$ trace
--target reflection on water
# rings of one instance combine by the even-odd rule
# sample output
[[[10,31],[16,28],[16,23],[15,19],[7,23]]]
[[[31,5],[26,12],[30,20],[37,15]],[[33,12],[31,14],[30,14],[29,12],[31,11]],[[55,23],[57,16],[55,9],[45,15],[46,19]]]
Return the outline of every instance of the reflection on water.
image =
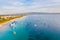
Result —
[[[27,16],[23,18],[16,21],[14,21],[4,26],[5,27],[9,29],[6,30],[5,28],[5,31],[0,30],[0,40],[60,40],[60,17],[59,19],[60,15],[29,15],[31,16]],[[1,29],[1,28],[0,27],[0,29]],[[2,31],[2,32],[1,33],[1,31]]]

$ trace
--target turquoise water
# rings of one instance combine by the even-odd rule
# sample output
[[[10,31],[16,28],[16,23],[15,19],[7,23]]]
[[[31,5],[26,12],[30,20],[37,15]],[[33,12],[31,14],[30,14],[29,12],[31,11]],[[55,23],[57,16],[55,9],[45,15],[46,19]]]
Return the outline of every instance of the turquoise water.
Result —
[[[32,16],[27,16],[21,19],[16,20],[18,21],[14,21],[10,23],[9,23],[2,28],[2,30],[0,27],[0,40],[60,40],[60,21],[59,23],[60,19],[60,17],[59,19],[60,15],[30,15]],[[10,25],[13,24],[14,24],[13,26]],[[12,27],[14,26],[15,25],[15,26],[16,27]],[[4,30],[3,31],[3,29],[4,29]]]

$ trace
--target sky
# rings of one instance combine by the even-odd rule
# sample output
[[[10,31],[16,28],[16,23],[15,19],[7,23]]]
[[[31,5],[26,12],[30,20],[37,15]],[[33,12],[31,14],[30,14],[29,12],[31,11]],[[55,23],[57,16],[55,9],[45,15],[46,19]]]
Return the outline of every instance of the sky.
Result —
[[[19,13],[32,12],[43,12],[56,13],[60,13],[60,0],[0,0],[0,14],[7,14],[11,13],[9,14],[15,13]]]

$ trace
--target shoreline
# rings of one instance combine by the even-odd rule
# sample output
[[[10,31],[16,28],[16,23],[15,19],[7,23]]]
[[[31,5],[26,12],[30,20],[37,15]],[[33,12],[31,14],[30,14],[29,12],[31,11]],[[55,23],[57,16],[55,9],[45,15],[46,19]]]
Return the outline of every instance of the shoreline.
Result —
[[[19,19],[24,18],[24,15],[23,17],[17,18],[11,20],[0,24],[0,27],[5,25],[11,22],[15,21]]]

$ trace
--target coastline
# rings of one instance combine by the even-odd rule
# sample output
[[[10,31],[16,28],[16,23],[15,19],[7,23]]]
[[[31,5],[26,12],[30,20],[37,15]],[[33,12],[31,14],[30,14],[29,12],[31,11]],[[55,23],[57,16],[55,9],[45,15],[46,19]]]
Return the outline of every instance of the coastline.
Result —
[[[24,18],[24,15],[23,17],[17,18],[11,20],[0,24],[0,27],[5,25],[11,22],[15,21],[19,19]]]

